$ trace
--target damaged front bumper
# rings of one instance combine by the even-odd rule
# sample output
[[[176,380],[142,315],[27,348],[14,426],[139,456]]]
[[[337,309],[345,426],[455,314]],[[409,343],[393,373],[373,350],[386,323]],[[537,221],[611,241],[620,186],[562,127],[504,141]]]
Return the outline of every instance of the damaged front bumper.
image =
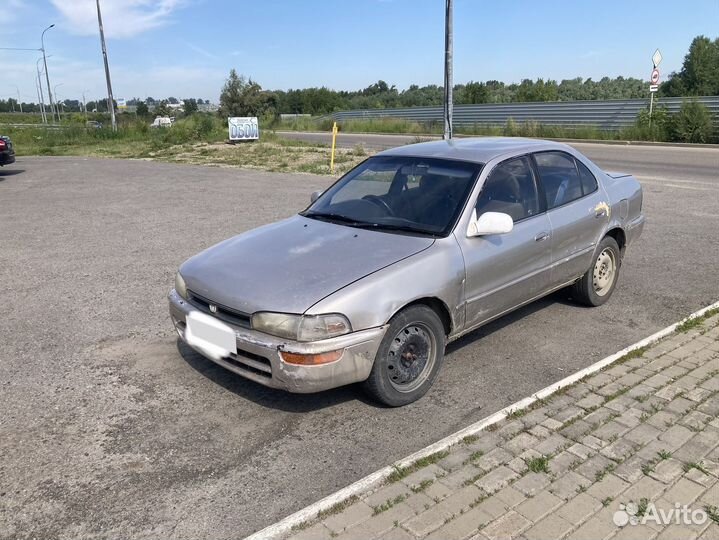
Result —
[[[312,393],[365,380],[369,375],[378,349],[386,331],[386,326],[359,331],[333,338],[312,342],[300,342],[288,340],[234,325],[228,324],[235,332],[237,353],[221,359],[211,358],[196,349],[200,354],[227,369],[263,385],[296,393]],[[173,288],[168,295],[170,315],[179,337],[185,342],[186,317],[190,312],[199,310],[183,298]],[[282,359],[280,352],[309,355],[342,350],[340,359],[330,363],[318,365],[305,365],[289,364]]]

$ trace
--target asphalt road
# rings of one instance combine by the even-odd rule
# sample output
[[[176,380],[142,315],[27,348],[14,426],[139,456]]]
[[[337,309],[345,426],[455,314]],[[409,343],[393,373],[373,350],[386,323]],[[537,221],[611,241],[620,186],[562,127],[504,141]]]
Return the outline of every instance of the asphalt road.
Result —
[[[263,388],[219,368],[177,344],[168,317],[165,297],[177,266],[187,257],[223,238],[291,214],[306,205],[310,192],[327,186],[331,178],[147,162],[74,158],[22,158],[11,168],[0,169],[0,291],[3,299],[0,332],[0,538],[238,538],[264,526],[381,467],[487,415],[663,327],[719,298],[719,154],[717,150],[577,145],[604,167],[636,172],[644,182],[648,224],[640,241],[629,249],[618,287],[610,303],[595,309],[577,307],[556,293],[484,328],[449,346],[446,363],[433,389],[421,401],[400,409],[381,408],[366,400],[357,388],[349,387],[314,395],[292,395]]]

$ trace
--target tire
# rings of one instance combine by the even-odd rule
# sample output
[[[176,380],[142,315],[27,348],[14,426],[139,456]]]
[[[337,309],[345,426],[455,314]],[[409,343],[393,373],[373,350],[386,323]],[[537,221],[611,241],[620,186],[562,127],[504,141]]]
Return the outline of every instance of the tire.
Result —
[[[609,300],[616,286],[619,276],[619,272],[621,265],[621,252],[617,243],[611,236],[605,236],[599,244],[589,270],[576,282],[571,287],[571,296],[576,302],[592,307],[596,307],[602,305]]]
[[[393,317],[376,355],[372,370],[368,378],[363,384],[364,390],[375,400],[392,407],[402,406],[414,402],[423,396],[433,384],[443,361],[446,339],[444,327],[437,313],[426,305],[413,305],[401,311]]]

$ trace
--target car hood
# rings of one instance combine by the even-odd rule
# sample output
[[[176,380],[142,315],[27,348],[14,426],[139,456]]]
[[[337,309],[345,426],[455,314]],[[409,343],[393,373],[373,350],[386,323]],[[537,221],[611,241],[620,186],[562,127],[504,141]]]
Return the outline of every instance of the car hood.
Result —
[[[376,271],[430,247],[435,242],[432,238],[360,229],[297,216],[252,230],[217,244],[186,261],[179,269],[188,289],[212,301],[249,314],[258,311],[273,311],[291,313],[303,313],[316,303],[339,289]]]

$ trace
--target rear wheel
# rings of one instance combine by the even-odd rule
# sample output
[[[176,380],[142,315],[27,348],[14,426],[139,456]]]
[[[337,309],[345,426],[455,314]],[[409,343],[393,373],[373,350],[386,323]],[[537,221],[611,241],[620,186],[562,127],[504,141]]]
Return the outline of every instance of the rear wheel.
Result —
[[[377,353],[369,378],[363,383],[365,390],[370,396],[384,404],[395,407],[408,404],[422,397],[432,385],[439,371],[444,356],[445,336],[443,324],[435,311],[425,305],[414,305],[399,312],[392,320]]]
[[[621,253],[618,245],[614,238],[607,236],[600,242],[591,267],[571,288],[571,295],[577,302],[593,307],[602,305],[609,299],[615,289],[621,264]]]

